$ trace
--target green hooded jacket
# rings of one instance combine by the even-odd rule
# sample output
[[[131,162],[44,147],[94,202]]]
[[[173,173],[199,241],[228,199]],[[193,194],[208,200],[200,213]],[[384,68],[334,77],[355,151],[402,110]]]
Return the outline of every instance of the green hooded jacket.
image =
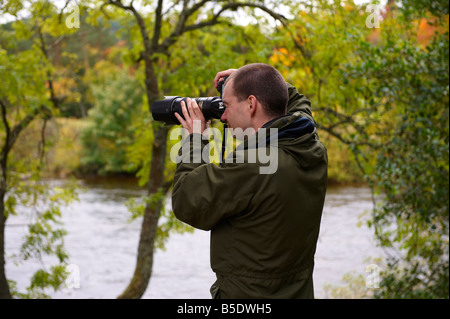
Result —
[[[313,278],[314,257],[326,191],[328,162],[326,147],[319,141],[309,101],[292,86],[288,85],[289,95],[288,114],[264,124],[267,134],[263,137],[261,128],[253,138],[249,138],[241,144],[219,165],[204,162],[192,164],[193,154],[196,150],[194,141],[202,138],[193,133],[182,143],[189,143],[189,154],[179,153],[182,159],[175,173],[172,197],[173,212],[178,219],[196,228],[211,231],[211,266],[218,279],[211,288],[212,298],[314,298]],[[207,146],[208,141],[201,140],[201,149]],[[270,173],[262,173],[265,167]]]

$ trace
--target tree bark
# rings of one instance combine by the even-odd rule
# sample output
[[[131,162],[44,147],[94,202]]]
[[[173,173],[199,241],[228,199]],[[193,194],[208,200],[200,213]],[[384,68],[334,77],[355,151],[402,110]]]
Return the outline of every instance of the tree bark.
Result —
[[[8,283],[7,282],[5,270],[5,239],[4,241],[5,235],[5,227],[7,218],[5,214],[4,203],[4,199],[6,191],[4,187],[3,179],[2,177],[0,188],[0,253],[0,299],[10,299],[12,298]]]
[[[0,100],[0,105],[3,124],[4,124],[6,133],[4,146],[1,150],[0,157],[0,166],[1,170],[0,183],[0,299],[10,299],[12,298],[9,287],[6,277],[5,266],[5,228],[7,217],[5,211],[5,207],[4,203],[7,187],[7,158],[10,147],[10,141],[11,131],[6,116],[6,107],[4,103]]]

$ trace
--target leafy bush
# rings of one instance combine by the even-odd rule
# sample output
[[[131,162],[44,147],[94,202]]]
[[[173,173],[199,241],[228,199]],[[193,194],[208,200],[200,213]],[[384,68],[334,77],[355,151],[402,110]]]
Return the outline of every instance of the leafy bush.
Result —
[[[110,174],[119,173],[132,173],[126,159],[127,149],[133,142],[134,128],[133,123],[136,123],[141,114],[143,89],[136,78],[129,75],[128,71],[122,70],[92,87],[92,93],[95,99],[95,106],[88,112],[89,125],[82,131],[82,142],[84,146],[85,153],[81,161],[81,172],[86,173]]]

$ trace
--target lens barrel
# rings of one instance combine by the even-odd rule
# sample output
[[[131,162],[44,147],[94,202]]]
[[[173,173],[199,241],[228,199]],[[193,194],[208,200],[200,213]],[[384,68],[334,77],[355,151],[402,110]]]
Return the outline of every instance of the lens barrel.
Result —
[[[166,96],[165,99],[154,102],[151,108],[151,112],[154,120],[157,121],[161,121],[166,123],[166,125],[180,124],[178,120],[174,114],[177,113],[184,118],[181,107],[181,101],[185,101],[185,104],[187,98],[183,98],[178,96]],[[194,99],[199,106],[206,120],[215,119],[220,119],[225,109],[221,98],[217,97],[202,97]]]

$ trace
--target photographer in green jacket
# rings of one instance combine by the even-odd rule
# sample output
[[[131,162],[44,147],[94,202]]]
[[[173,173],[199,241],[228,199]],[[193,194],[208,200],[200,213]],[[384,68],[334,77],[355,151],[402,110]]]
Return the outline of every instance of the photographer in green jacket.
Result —
[[[211,231],[211,266],[217,278],[211,289],[212,298],[314,298],[313,279],[314,258],[327,185],[327,153],[317,134],[309,100],[288,84],[276,69],[266,64],[256,63],[244,66],[236,70],[231,69],[217,73],[214,83],[227,76],[222,98],[226,109],[221,118],[235,132],[247,132],[242,136],[234,136],[244,140],[220,165],[208,163],[203,158],[200,163],[190,161],[196,150],[194,140],[201,141],[200,148],[207,147],[207,140],[200,138],[207,127],[203,114],[195,100],[189,99],[181,104],[184,118],[177,114],[177,118],[190,135],[182,143],[188,143],[189,154],[183,154],[175,174],[172,199],[173,211],[177,218],[197,228]],[[268,173],[262,173],[261,168],[267,165],[267,161],[251,157],[255,150],[266,156],[268,151],[276,161],[276,169]]]

